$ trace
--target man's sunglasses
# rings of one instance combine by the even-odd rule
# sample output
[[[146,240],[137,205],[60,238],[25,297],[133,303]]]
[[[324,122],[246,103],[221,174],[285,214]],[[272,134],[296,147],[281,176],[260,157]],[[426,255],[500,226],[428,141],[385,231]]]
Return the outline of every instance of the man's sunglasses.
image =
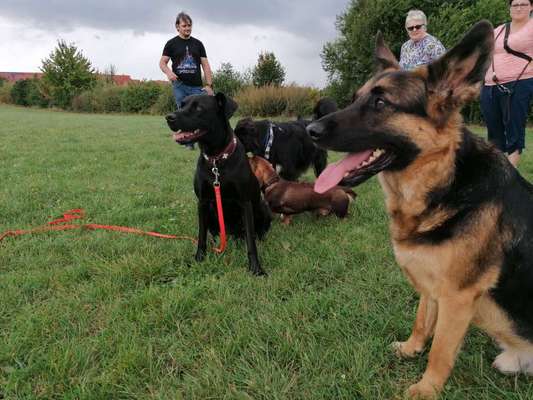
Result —
[[[406,28],[408,31],[419,30],[426,25],[424,24],[418,24],[420,25],[416,25],[410,26]]]

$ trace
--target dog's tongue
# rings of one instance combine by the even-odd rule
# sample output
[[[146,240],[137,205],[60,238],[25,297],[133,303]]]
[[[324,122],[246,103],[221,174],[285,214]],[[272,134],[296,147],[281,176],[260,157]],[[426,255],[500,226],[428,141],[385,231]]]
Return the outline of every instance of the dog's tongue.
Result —
[[[177,142],[178,142],[183,139],[187,136],[189,136],[193,134],[192,132],[185,132],[181,131],[183,132],[174,132],[173,135],[173,139]]]
[[[358,165],[365,160],[372,154],[372,150],[368,150],[363,152],[350,154],[338,162],[328,165],[324,171],[320,175],[315,182],[314,191],[318,193],[323,193],[335,186],[342,180],[346,172],[355,170]]]

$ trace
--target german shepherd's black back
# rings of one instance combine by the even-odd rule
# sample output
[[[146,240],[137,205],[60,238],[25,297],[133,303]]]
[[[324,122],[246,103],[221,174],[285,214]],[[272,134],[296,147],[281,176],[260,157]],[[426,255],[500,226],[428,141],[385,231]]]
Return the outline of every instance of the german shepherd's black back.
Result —
[[[458,44],[437,61],[412,71],[401,71],[396,60],[378,33],[376,44],[376,75],[355,93],[353,105],[324,117],[308,126],[309,133],[321,147],[349,153],[341,162],[327,168],[317,180],[316,190],[322,191],[337,183],[354,186],[377,174],[385,196],[395,257],[406,277],[420,294],[420,301],[412,333],[406,341],[393,343],[399,356],[411,357],[421,352],[429,339],[433,337],[427,368],[421,380],[408,389],[411,397],[431,398],[441,390],[451,372],[457,352],[470,323],[476,324],[494,337],[503,350],[492,365],[504,373],[533,373],[533,188],[508,161],[505,155],[464,127],[460,111],[466,102],[478,96],[480,86],[492,56],[494,31],[488,22],[481,22],[472,28]]]

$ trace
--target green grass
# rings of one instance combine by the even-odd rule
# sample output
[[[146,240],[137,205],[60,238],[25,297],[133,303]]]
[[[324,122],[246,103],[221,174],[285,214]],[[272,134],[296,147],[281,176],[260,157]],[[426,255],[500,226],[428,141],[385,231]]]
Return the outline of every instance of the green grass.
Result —
[[[270,276],[256,279],[247,270],[245,244],[231,240],[224,255],[209,254],[203,264],[192,262],[196,247],[191,243],[101,231],[66,231],[8,238],[0,243],[0,398],[16,399],[399,399],[406,388],[422,376],[428,353],[413,361],[398,360],[389,349],[390,342],[408,337],[417,302],[417,295],[404,279],[393,258],[381,191],[375,178],[356,189],[359,195],[345,221],[300,214],[288,228],[276,221],[265,240],[259,243],[260,260]],[[35,227],[61,215],[64,210],[81,207],[87,211],[85,222],[131,226],[160,232],[195,236],[197,224],[192,179],[197,154],[172,143],[163,117],[77,114],[0,106],[0,231]],[[477,330],[470,331],[442,399],[532,399],[533,379],[525,377],[503,377],[489,366],[498,352],[489,338]],[[533,179],[532,143],[530,138],[520,169],[529,180]]]

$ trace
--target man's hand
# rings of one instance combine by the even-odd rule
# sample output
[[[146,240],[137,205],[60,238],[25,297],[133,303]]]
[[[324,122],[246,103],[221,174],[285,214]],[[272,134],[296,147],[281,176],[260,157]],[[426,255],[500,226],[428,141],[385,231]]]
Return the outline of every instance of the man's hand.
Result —
[[[166,74],[166,75],[170,82],[171,81],[176,81],[178,78],[176,74],[174,72],[170,71],[170,72]]]
[[[214,93],[212,87],[208,85],[204,86],[204,89],[208,95],[214,95]]]

